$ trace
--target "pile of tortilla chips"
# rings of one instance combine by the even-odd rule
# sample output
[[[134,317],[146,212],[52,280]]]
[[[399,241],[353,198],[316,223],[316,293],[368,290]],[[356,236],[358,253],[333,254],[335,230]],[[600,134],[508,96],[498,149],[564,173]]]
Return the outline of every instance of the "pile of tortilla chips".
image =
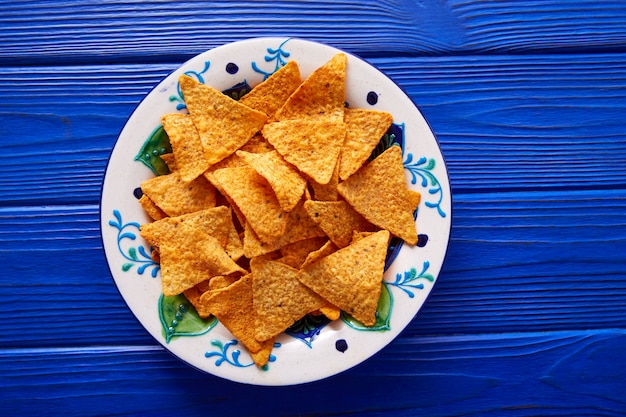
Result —
[[[392,235],[414,245],[418,238],[413,215],[421,195],[406,188],[400,148],[394,145],[369,163],[368,158],[392,123],[392,116],[386,112],[345,108],[346,54],[337,54],[302,82],[298,65],[292,60],[238,101],[183,74],[179,81],[189,114],[165,114],[161,120],[172,146],[172,154],[163,156],[171,172],[143,182],[140,202],[153,221],[141,226],[141,235],[149,241],[161,266],[162,293],[166,296],[184,294],[202,317],[215,316],[247,349],[258,367],[267,363],[276,337],[307,314],[322,314],[335,321],[343,310],[368,327],[374,325],[389,241]]]

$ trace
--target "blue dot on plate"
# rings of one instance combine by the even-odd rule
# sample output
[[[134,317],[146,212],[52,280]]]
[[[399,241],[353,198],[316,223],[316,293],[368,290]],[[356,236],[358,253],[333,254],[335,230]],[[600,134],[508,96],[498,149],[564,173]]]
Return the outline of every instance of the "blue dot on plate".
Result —
[[[428,241],[428,235],[424,234],[419,234],[418,237],[417,246],[419,247],[425,247]]]
[[[236,64],[231,62],[226,65],[226,71],[230,74],[235,74],[238,72],[239,68]]]
[[[367,101],[370,105],[374,105],[377,104],[378,100],[378,95],[376,92],[372,91],[370,91],[367,95]]]
[[[135,198],[140,199],[143,195],[143,193],[140,187],[138,187],[133,190],[133,194]]]
[[[348,345],[345,339],[338,339],[335,344],[335,346],[338,351],[343,353],[344,352],[348,349]]]

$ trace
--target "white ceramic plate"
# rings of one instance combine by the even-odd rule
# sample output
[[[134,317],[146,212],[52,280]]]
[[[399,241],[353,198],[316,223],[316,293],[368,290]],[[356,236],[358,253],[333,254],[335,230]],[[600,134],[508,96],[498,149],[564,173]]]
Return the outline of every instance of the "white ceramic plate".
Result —
[[[297,60],[303,79],[341,50],[329,46],[299,39],[259,38],[224,45],[196,56],[167,77],[141,102],[124,127],[111,154],[104,180],[101,201],[101,227],[104,250],[115,283],[132,312],[152,336],[175,355],[190,365],[214,375],[238,382],[262,385],[290,385],[322,379],[348,369],[364,361],[391,342],[413,319],[426,300],[440,272],[448,244],[451,225],[451,196],[447,171],[438,143],[423,116],[402,90],[381,72],[361,59],[348,53],[347,102],[350,107],[383,110],[394,114],[394,124],[381,143],[382,148],[394,143],[402,146],[407,185],[423,195],[415,217],[420,240],[415,247],[400,244],[391,248],[379,308],[379,320],[375,329],[365,329],[347,317],[331,322],[309,319],[300,322],[288,332],[279,336],[268,365],[263,370],[256,367],[245,350],[217,320],[200,320],[183,297],[162,297],[159,266],[150,259],[150,246],[138,233],[138,226],[149,221],[138,201],[140,183],[158,173],[163,165],[158,156],[169,149],[159,124],[161,115],[171,112],[186,112],[176,79],[186,73],[213,87],[236,95],[257,84],[289,60]]]

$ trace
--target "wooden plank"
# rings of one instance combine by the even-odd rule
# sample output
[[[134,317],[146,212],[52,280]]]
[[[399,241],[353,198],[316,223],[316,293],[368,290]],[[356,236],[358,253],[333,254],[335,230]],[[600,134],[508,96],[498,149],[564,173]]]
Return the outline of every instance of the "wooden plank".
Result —
[[[3,370],[0,382],[3,411],[9,415],[47,415],[50,410],[63,415],[101,415],[104,409],[107,415],[167,415],[182,413],[187,416],[214,415],[341,415],[348,413],[366,416],[394,415],[465,416],[619,416],[626,413],[626,375],[624,367],[618,366],[626,348],[626,331],[617,330],[515,333],[468,336],[422,337],[396,341],[368,361],[338,376],[311,384],[285,387],[257,387],[234,383],[206,375],[181,363],[158,346],[115,346],[45,349],[0,349],[0,365]],[[281,398],[260,403],[246,398]]]
[[[24,203],[28,204],[91,203],[98,201],[105,167],[114,143],[126,120],[144,96],[175,67],[158,65],[147,68],[138,66],[86,67],[55,67],[4,69],[0,70],[0,94],[12,94],[12,101],[0,104],[0,132],[3,136],[3,146],[6,151],[0,157],[0,201],[5,204]]]
[[[626,184],[626,140],[624,136],[626,107],[626,54],[594,55],[390,58],[370,59],[399,84],[421,108],[439,139],[447,161],[455,193],[549,189],[586,189],[623,188]],[[3,150],[0,154],[0,204],[20,205],[92,203],[98,202],[102,177],[109,153],[125,121],[139,102],[175,65],[139,65],[19,68],[0,68],[0,132],[3,136]]]
[[[96,2],[21,0],[0,5],[0,65],[46,64],[52,60],[57,63],[140,62],[169,59],[184,60],[204,50],[232,41],[261,36],[286,36],[301,37],[328,43],[358,54],[372,56],[410,54],[527,53],[534,51],[623,51],[626,44],[626,9],[621,1],[572,0],[565,2],[536,0],[521,2],[506,1],[472,2],[461,0],[414,2],[402,0],[379,0],[373,1],[345,0],[333,2],[259,1],[252,4],[241,2],[179,2],[174,6],[154,1]]]
[[[607,191],[468,194],[454,196],[452,239],[442,274],[423,310],[404,332],[407,336],[437,334],[583,329],[596,329],[606,327],[626,327],[626,226],[626,198],[621,190]],[[0,334],[0,346],[35,347],[112,343],[128,344],[143,343],[150,339],[132,316],[114,286],[100,246],[98,207],[94,206],[0,208],[0,263],[3,267],[0,282],[5,304],[4,320],[12,325]],[[129,273],[129,279],[153,279],[148,274],[140,275]]]
[[[459,192],[555,188],[591,189],[609,185],[623,187],[624,182],[609,171],[626,162],[626,142],[619,132],[623,131],[626,97],[624,89],[619,86],[626,82],[626,64],[600,68],[599,63],[611,57],[594,55],[557,56],[542,55],[517,57],[483,56],[434,58],[418,63],[411,59],[396,59],[391,62],[381,62],[378,66],[396,81],[422,110],[441,142],[450,170],[453,188]],[[595,173],[605,173],[603,185],[596,182]]]

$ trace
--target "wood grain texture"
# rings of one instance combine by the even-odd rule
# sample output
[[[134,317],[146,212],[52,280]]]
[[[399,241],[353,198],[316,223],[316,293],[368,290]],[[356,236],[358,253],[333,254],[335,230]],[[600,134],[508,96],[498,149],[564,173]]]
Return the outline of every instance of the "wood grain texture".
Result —
[[[626,413],[626,376],[624,368],[610,365],[620,360],[626,345],[626,333],[622,330],[604,330],[463,336],[425,337],[397,340],[370,360],[342,374],[326,380],[298,386],[282,387],[257,387],[233,383],[204,374],[181,363],[158,346],[119,346],[47,349],[3,349],[0,353],[3,411],[9,415],[26,414],[48,415],[51,409],[58,415],[95,415],[104,410],[108,416],[133,415],[162,416],[176,414],[195,415],[247,415],[266,416],[315,415],[336,416],[350,414],[369,416],[397,415],[460,416],[620,416]]]
[[[626,187],[626,140],[623,134],[626,109],[626,54],[593,55],[391,58],[369,59],[404,89],[423,112],[438,137],[445,155],[455,193],[549,189],[620,189]],[[3,150],[0,154],[0,203],[9,205],[97,203],[106,161],[120,131],[137,104],[176,64],[158,65],[134,65],[20,68],[0,68],[0,128]]]
[[[536,192],[531,197],[524,193],[467,194],[454,196],[452,237],[443,272],[425,307],[405,331],[405,336],[488,332],[618,328],[626,328],[626,261],[626,198],[622,191],[585,192]],[[61,207],[5,208],[0,210],[0,262],[3,266],[0,282],[7,308],[0,337],[0,347],[34,347],[100,344],[141,344],[150,339],[129,312],[113,284],[101,248],[97,206],[67,206]],[[152,279],[149,274],[139,275],[129,271],[127,279]],[[44,310],[47,324],[42,327],[40,318]]]
[[[524,53],[535,51],[565,52],[602,51],[623,51],[626,44],[626,35],[623,30],[626,20],[626,8],[620,0],[605,1],[573,0],[566,2],[536,0],[520,2],[502,0],[483,2],[460,0],[437,1],[388,0],[373,2],[345,0],[335,2],[321,1],[259,1],[252,4],[244,2],[209,2],[115,1],[82,2],[76,1],[29,1],[22,0],[3,4],[0,16],[0,65],[17,65],[25,63],[46,63],[53,59],[56,63],[151,62],[177,57],[188,58],[204,50],[232,41],[261,36],[281,36],[302,37],[327,43],[366,56],[423,54]]]
[[[0,332],[0,403],[2,415],[124,416],[128,415],[389,416],[573,416],[614,417],[626,415],[626,184],[626,6],[622,0],[498,0],[256,1],[152,1],[0,0],[0,286],[3,296]],[[396,340],[364,364],[324,381],[292,387],[256,387],[228,382],[202,373],[179,362],[147,334],[128,309],[112,281],[100,241],[98,203],[107,158],[124,123],[140,100],[167,74],[193,55],[225,43],[257,36],[296,36],[324,42],[366,58],[396,81],[419,106],[438,137],[448,165],[453,191],[453,230],[445,266],[432,294],[416,318]],[[153,279],[132,272],[129,279]]]

